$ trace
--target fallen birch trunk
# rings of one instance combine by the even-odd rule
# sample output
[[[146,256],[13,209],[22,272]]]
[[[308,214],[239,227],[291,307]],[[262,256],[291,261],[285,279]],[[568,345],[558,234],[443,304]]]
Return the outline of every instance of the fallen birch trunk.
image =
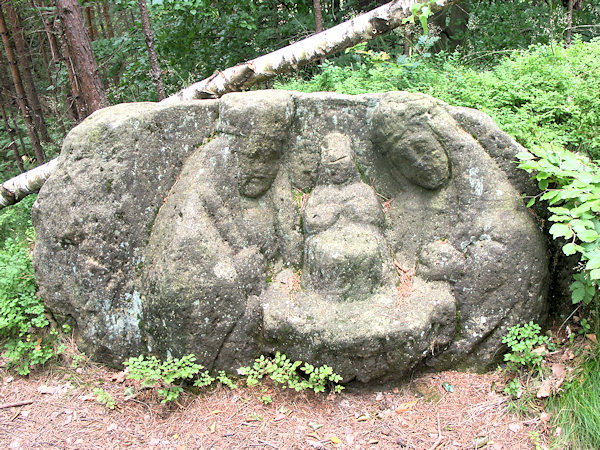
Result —
[[[54,171],[58,164],[58,159],[56,158],[49,162],[35,168],[19,175],[3,183],[0,187],[0,209],[18,202],[30,194],[38,192],[41,187]]]
[[[288,46],[257,58],[216,73],[210,77],[196,83],[167,98],[162,102],[173,102],[209,98],[217,98],[227,93],[244,90],[259,82],[290,71],[388,32],[402,25],[403,20],[412,16],[412,6],[427,3],[414,0],[396,0],[322,32],[311,36]],[[456,0],[439,0],[428,5],[433,13],[459,2]]]

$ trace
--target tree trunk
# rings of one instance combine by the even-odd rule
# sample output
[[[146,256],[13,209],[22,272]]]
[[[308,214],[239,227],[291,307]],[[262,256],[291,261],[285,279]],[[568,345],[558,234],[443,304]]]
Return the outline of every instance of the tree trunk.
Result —
[[[58,163],[58,159],[54,159],[49,162],[33,169],[7,181],[0,186],[0,209],[18,202],[30,194],[38,192],[45,181],[51,174],[55,170]]]
[[[572,24],[573,14],[574,0],[569,0],[568,6],[567,25],[567,29],[565,42],[566,46],[570,46],[571,45],[572,35]]]
[[[51,54],[52,61],[55,66],[58,66],[60,59],[60,54],[55,32],[54,29],[53,22],[48,16],[44,14],[40,8],[39,0],[36,2],[32,2],[37,11],[45,31],[48,41]]]
[[[164,100],[168,102],[206,98],[217,98],[229,92],[241,91],[257,83],[305,65],[388,32],[401,25],[403,19],[411,16],[411,6],[418,3],[416,0],[396,0],[334,27],[276,51],[219,72],[204,80],[197,82]],[[461,0],[439,0],[431,6],[433,13]]]
[[[75,110],[75,122],[77,123],[83,120],[88,114],[84,98],[82,97],[79,80],[75,71],[73,62],[63,29],[63,25],[59,20],[56,24],[63,57],[71,88],[71,96],[66,96],[68,100],[71,97],[71,101],[68,105],[68,111]]]
[[[85,17],[88,30],[90,41],[94,41],[96,39],[96,35],[94,27],[93,18],[93,11],[91,6],[86,6],[85,9]]]
[[[51,142],[45,123],[42,109],[33,78],[27,47],[21,28],[21,21],[17,12],[12,6],[10,2],[5,3],[7,16],[11,27],[13,40],[15,45],[18,61],[21,68],[21,72],[28,103],[31,106],[33,119],[36,129],[44,142]]]
[[[220,97],[226,93],[244,89],[256,83],[310,62],[370,39],[401,25],[403,18],[410,16],[410,7],[417,2],[413,0],[397,0],[361,16],[289,46],[238,66],[233,67],[195,84],[164,100],[168,103],[200,98]],[[33,171],[28,172],[5,182],[0,190],[0,208],[16,202],[30,193],[37,192],[43,183],[53,172],[57,159],[36,169],[41,169],[32,175],[32,181],[27,183],[25,177]],[[461,0],[440,0],[432,8],[435,12]]]
[[[62,24],[69,56],[64,55],[66,60],[72,64],[74,72],[79,75],[80,86],[80,92],[86,103],[86,113],[89,114],[108,105],[106,95],[102,81],[100,77],[97,62],[91,46],[90,38],[87,31],[79,8],[79,4],[77,0],[56,0],[58,10],[58,14]]]
[[[24,118],[31,143],[35,153],[38,164],[42,164],[45,158],[33,121],[31,117],[27,103],[26,96],[21,77],[17,64],[16,58],[9,37],[1,2],[0,4],[0,34],[4,45],[12,76],[17,96],[17,102]]]
[[[107,29],[107,33],[108,37],[112,39],[114,36],[114,30],[112,24],[112,19],[111,19],[108,5],[107,0],[102,0],[102,10]]]
[[[322,16],[321,5],[320,0],[313,0],[314,11],[315,15],[315,22],[316,26],[315,29],[316,33],[320,33],[323,29],[322,20]]]
[[[143,33],[144,31],[145,40],[151,67],[152,77],[155,84],[159,100],[163,100],[165,96],[160,67],[159,66],[155,46],[147,9],[146,0],[138,0],[141,18]]]
[[[3,95],[0,95],[0,115],[4,124],[5,130],[9,138],[10,142],[8,148],[13,151],[13,157],[18,168],[21,173],[25,172],[22,159],[19,153],[16,141],[16,136],[14,131],[10,125],[7,113],[4,106],[5,101],[4,100]]]

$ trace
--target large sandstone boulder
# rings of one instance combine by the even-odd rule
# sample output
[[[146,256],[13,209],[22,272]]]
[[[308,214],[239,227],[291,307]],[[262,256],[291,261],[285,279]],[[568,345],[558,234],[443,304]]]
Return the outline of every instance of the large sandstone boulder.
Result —
[[[511,162],[520,147],[481,112],[450,106],[428,96],[401,92],[357,96],[263,91],[225,95],[222,99],[166,105],[149,103],[120,105],[97,112],[68,134],[58,168],[40,192],[33,215],[37,233],[34,262],[41,294],[57,319],[71,323],[86,353],[112,365],[145,351],[164,357],[194,353],[206,367],[233,370],[262,354],[280,351],[295,359],[332,366],[348,381],[381,381],[403,377],[416,367],[483,367],[498,359],[502,336],[511,325],[541,318],[545,312],[548,277],[546,242],[534,218],[523,205],[519,194],[533,187]]]

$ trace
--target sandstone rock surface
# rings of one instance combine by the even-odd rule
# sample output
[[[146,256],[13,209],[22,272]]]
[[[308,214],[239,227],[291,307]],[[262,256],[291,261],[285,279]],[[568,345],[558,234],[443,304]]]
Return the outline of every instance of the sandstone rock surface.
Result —
[[[425,95],[402,92],[349,96],[328,93],[304,94],[279,90],[229,94],[220,99],[165,105],[144,103],[115,106],[95,113],[67,136],[60,159],[60,166],[40,191],[33,213],[37,236],[33,262],[42,296],[57,319],[72,324],[85,351],[94,358],[114,365],[145,351],[164,357],[194,353],[205,367],[233,370],[262,354],[280,351],[295,359],[333,366],[347,381],[382,381],[401,378],[422,365],[437,367],[483,367],[497,359],[506,327],[543,317],[546,310],[548,267],[546,241],[519,195],[532,187],[510,162],[521,147],[481,112],[451,106]]]

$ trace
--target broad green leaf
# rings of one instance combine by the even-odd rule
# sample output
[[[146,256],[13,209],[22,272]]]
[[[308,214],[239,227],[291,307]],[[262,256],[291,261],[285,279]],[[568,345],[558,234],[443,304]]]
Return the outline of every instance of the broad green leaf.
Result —
[[[523,161],[535,159],[535,156],[529,152],[525,151],[521,151],[523,152],[520,152],[515,155],[517,159]]]
[[[563,251],[565,255],[569,256],[574,254],[577,252],[581,252],[585,249],[575,244],[571,243],[566,243],[562,248]]]
[[[595,269],[590,271],[590,278],[593,280],[600,280],[600,269]]]
[[[551,215],[548,220],[554,222],[567,222],[571,220],[572,219],[570,216],[558,215]]]
[[[559,215],[568,215],[570,214],[570,210],[568,208],[560,207],[549,207],[548,210],[553,213]]]
[[[586,270],[591,270],[600,268],[600,258],[595,258],[593,259],[588,261],[585,267]]]
[[[579,233],[577,233],[577,238],[585,242],[594,242],[599,236],[599,235],[596,231],[592,230],[588,230],[586,229]]]
[[[573,235],[573,231],[566,225],[558,223],[554,223],[551,227],[549,231],[551,233],[554,238],[563,237],[567,239],[570,239]]]
[[[575,303],[580,303],[585,297],[586,296],[586,292],[584,288],[579,288],[572,291],[572,302]]]

